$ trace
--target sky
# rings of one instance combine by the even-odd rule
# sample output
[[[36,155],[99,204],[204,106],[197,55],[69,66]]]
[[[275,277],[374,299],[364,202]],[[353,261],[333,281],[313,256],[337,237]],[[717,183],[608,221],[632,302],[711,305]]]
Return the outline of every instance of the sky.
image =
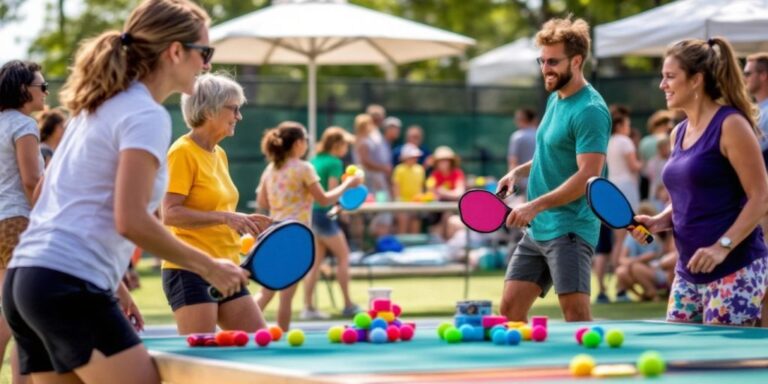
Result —
[[[39,33],[43,27],[46,15],[46,4],[55,0],[25,0],[20,10],[19,20],[12,23],[8,23],[2,28],[0,28],[0,65],[12,59],[28,59],[27,52],[30,44]],[[82,4],[82,0],[67,0],[65,8],[65,14],[72,15],[77,13]]]

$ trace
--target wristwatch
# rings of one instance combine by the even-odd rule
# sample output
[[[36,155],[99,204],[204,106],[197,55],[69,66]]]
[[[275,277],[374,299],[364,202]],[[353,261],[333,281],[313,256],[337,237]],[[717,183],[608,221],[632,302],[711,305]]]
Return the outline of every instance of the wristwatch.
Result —
[[[732,248],[733,244],[731,239],[725,236],[724,236],[720,238],[718,243],[719,243],[720,246],[730,251]]]

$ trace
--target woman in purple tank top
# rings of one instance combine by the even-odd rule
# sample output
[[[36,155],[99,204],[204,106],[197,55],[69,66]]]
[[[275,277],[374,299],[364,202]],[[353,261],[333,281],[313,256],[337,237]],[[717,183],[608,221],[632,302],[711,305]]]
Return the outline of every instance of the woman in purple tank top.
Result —
[[[676,127],[672,134],[673,150],[662,176],[671,198],[671,205],[654,217],[638,216],[637,220],[654,232],[672,230],[679,256],[667,311],[667,321],[751,326],[758,322],[766,289],[766,258],[768,251],[763,242],[763,234],[758,224],[768,207],[768,180],[758,144],[759,131],[755,127],[755,108],[747,95],[739,64],[729,43],[720,37],[707,40],[685,40],[670,46],[665,56],[660,87],[665,94],[668,108],[683,110],[688,117]],[[633,234],[636,239],[643,239],[636,230]]]

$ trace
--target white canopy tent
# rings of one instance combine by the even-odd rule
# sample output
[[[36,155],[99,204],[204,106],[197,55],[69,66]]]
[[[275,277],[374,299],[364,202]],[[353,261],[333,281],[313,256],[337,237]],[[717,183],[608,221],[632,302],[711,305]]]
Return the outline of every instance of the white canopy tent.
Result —
[[[768,51],[768,0],[680,0],[618,21],[596,26],[595,31],[595,57],[602,58],[629,55],[662,56],[667,46],[671,43],[688,38],[705,39],[716,36],[722,36],[729,40],[740,56],[760,51]]]
[[[299,64],[308,66],[308,126],[310,137],[310,148],[314,148],[316,136],[316,65],[393,65],[462,54],[467,46],[474,45],[475,41],[464,36],[350,4],[343,0],[276,0],[274,5],[236,18],[213,27],[210,32],[210,38],[216,50],[214,61],[218,63],[261,65],[272,64]]]
[[[524,37],[489,51],[470,60],[467,80],[470,85],[530,85],[540,76],[540,69],[535,60],[541,52],[536,46],[533,38]]]

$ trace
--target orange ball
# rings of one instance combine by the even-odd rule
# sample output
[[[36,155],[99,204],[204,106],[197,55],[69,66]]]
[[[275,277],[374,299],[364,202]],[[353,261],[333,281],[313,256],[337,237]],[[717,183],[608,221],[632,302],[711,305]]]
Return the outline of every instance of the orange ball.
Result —
[[[234,331],[223,330],[225,331],[220,331],[216,333],[215,338],[216,343],[220,346],[231,346],[235,345],[234,337],[235,335]]]
[[[272,339],[272,341],[278,341],[282,338],[283,334],[283,333],[282,329],[278,326],[273,326],[268,329]]]

